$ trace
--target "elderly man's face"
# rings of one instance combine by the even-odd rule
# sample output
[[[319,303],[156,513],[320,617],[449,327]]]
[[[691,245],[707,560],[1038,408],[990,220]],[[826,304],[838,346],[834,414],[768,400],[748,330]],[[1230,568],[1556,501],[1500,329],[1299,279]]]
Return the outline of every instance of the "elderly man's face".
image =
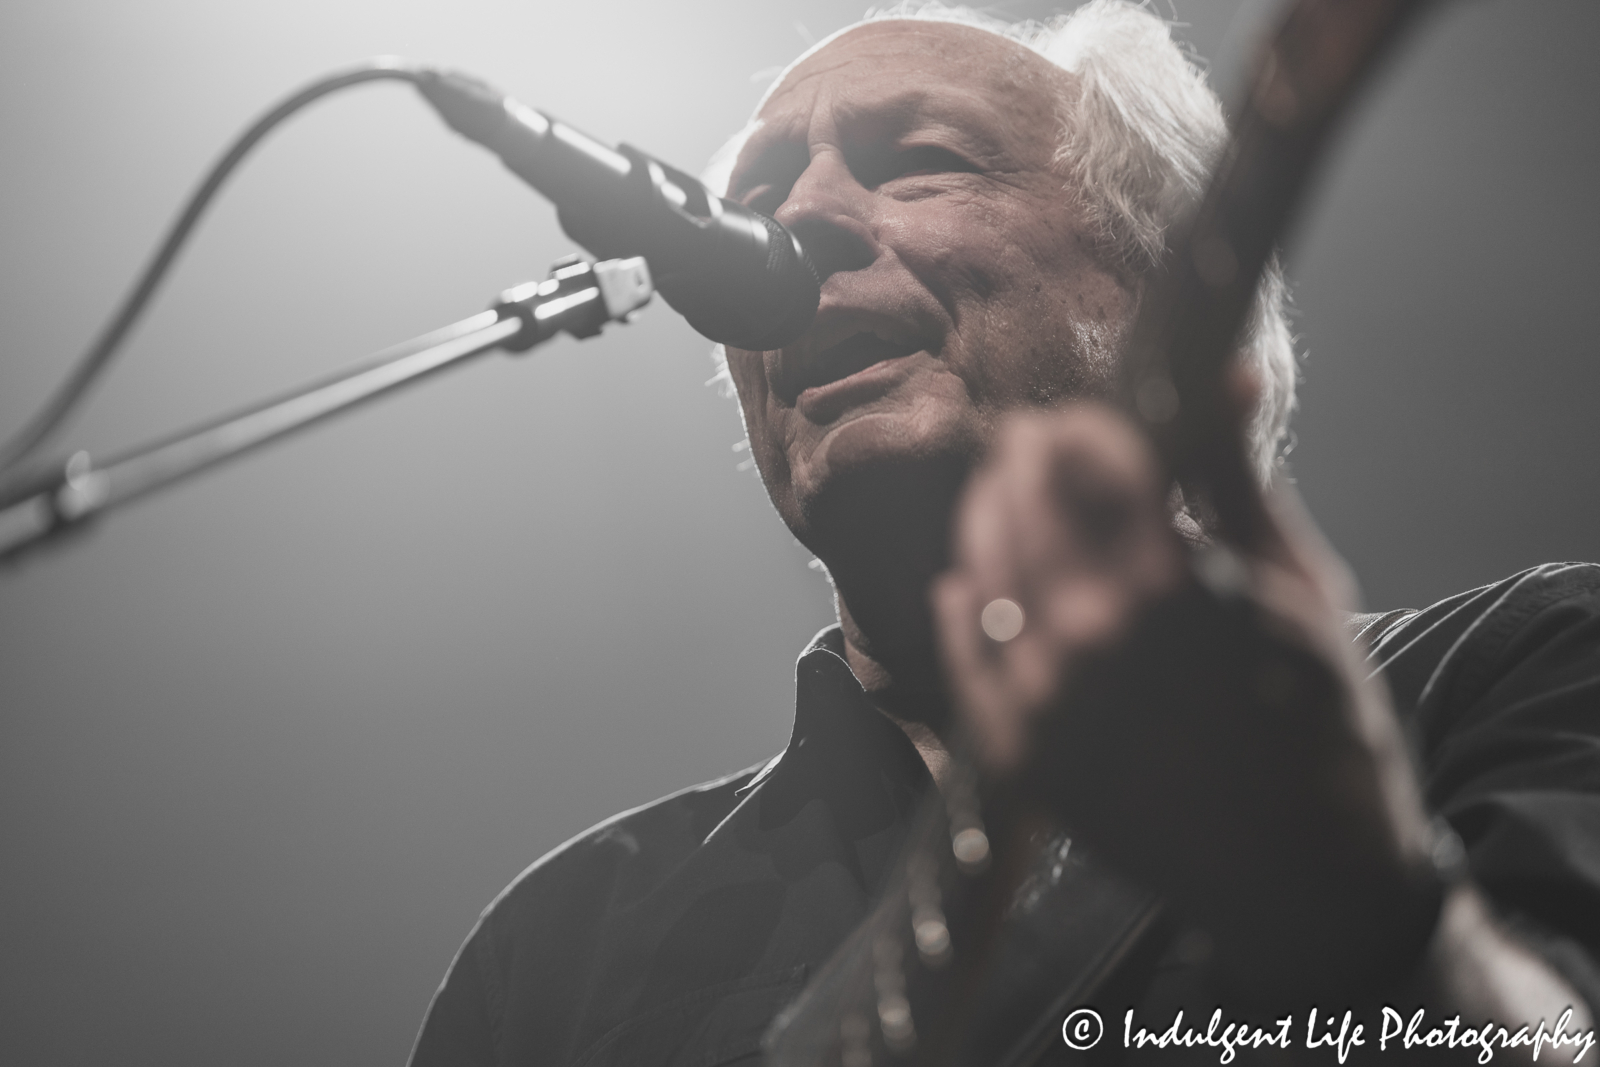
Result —
[[[935,470],[937,484],[956,482],[988,443],[1000,414],[1018,407],[1104,392],[1113,378],[1113,358],[1135,302],[1128,284],[1095,257],[1083,204],[1052,163],[1062,129],[1057,99],[1072,77],[1015,43],[971,27],[892,20],[851,31],[794,69],[769,101],[731,176],[729,196],[775,216],[798,233],[825,275],[818,317],[805,336],[779,352],[728,352],[755,458],[779,512],[803,541],[826,558],[831,517],[859,511],[862,501]]]

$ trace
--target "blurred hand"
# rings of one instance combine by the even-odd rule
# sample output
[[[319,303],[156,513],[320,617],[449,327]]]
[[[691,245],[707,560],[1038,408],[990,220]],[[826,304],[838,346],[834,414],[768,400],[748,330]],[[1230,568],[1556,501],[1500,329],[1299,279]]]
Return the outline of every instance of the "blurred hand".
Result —
[[[1106,407],[1084,404],[1059,413],[1021,415],[1003,427],[990,460],[973,478],[956,519],[953,566],[933,590],[945,664],[962,721],[986,773],[1012,783],[1116,864],[1157,890],[1214,938],[1217,964],[1230,988],[1263,999],[1361,991],[1415,961],[1427,940],[1439,899],[1426,816],[1397,724],[1382,691],[1368,682],[1339,622],[1342,571],[1305,522],[1279,515],[1269,545],[1251,557],[1186,545],[1174,529],[1165,485],[1147,442],[1125,418]]]

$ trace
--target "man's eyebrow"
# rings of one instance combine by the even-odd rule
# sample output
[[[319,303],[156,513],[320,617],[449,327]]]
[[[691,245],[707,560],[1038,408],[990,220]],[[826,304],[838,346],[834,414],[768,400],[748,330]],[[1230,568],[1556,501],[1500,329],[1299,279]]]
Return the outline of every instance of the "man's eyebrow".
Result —
[[[863,106],[839,105],[837,122],[846,145],[914,141],[925,135],[955,141],[953,147],[973,157],[973,162],[986,163],[1004,154],[1002,139],[993,132],[996,127],[1007,125],[1007,117],[986,107],[974,107],[964,98],[950,99],[918,90]],[[767,123],[744,144],[728,194],[740,194],[767,182],[793,180],[809,161],[809,148],[799,139],[804,132]]]

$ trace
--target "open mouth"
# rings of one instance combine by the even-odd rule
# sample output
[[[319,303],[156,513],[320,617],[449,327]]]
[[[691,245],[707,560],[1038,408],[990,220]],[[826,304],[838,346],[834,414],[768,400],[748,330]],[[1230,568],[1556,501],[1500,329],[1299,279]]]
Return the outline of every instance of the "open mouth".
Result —
[[[805,390],[838,381],[878,363],[912,354],[923,347],[920,343],[890,340],[868,331],[860,331],[802,360],[793,378],[793,386],[796,394]]]

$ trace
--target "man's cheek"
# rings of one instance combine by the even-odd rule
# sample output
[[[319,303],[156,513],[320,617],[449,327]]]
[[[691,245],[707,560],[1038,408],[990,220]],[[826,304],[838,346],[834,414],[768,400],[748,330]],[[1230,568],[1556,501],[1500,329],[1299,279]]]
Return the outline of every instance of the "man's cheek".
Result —
[[[750,404],[745,411],[745,428],[751,457],[769,493],[775,497],[791,483],[798,445],[792,411],[775,404],[769,394],[762,405]]]
[[[769,419],[768,410],[772,399],[760,353],[756,353],[735,349],[725,349],[725,356],[728,378],[731,382],[740,405],[741,414],[747,434],[753,442],[762,434]]]
[[[751,400],[763,401],[766,390],[765,371],[763,364],[763,354],[724,346],[723,355],[729,376],[742,403],[748,407]]]

